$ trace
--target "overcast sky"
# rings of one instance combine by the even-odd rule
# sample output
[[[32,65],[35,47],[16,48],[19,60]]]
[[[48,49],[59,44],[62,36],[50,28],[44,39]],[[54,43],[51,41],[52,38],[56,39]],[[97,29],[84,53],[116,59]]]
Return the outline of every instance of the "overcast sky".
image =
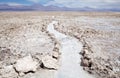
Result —
[[[0,2],[1,4],[6,3],[10,5],[15,5],[13,6],[20,5],[31,5],[36,3],[41,4],[47,6],[48,5],[52,5],[64,7],[64,6],[67,7],[74,8],[78,8],[87,7],[100,9],[103,8],[107,9],[106,8],[110,9],[108,8],[120,8],[120,0],[0,0]]]

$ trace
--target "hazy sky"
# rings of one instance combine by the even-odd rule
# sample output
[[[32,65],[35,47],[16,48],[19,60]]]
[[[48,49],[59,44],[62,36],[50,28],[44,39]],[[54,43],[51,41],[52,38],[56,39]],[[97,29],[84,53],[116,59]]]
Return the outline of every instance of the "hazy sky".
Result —
[[[10,5],[15,5],[13,6],[18,5],[31,5],[37,3],[47,6],[48,5],[52,5],[59,6],[64,7],[62,6],[73,8],[77,8],[88,7],[100,9],[101,8],[109,8],[107,9],[112,8],[120,8],[120,0],[0,0],[0,2],[1,4],[6,3]]]

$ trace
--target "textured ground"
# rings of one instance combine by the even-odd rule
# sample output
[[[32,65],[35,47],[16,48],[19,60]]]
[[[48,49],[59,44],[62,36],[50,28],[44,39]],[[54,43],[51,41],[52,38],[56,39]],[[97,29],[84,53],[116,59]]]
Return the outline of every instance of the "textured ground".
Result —
[[[55,59],[59,57],[57,56],[59,51],[58,49],[56,40],[52,37],[52,35],[47,32],[46,28],[48,24],[50,21],[47,15],[42,16],[40,13],[32,13],[28,12],[24,13],[24,12],[19,13],[13,12],[11,13],[0,13],[0,78],[11,78],[22,77],[28,73],[31,72],[29,73],[35,72],[41,69],[41,68],[50,69],[56,69],[54,66],[54,65],[58,65],[54,62],[58,61]],[[51,64],[53,63],[53,67],[52,65],[50,67],[49,62]],[[50,61],[45,61],[48,60],[51,59]],[[57,52],[56,54],[55,56],[55,52]],[[54,56],[55,58],[52,57]],[[44,67],[43,65],[44,63]]]
[[[120,78],[120,13],[83,13],[78,13],[70,16],[68,15],[60,16],[56,16],[56,19],[59,20],[59,26],[56,26],[56,29],[61,32],[75,37],[81,41],[82,41],[84,46],[83,51],[81,53],[83,57],[82,59],[81,57],[81,64],[84,68],[84,69],[90,73],[95,74],[99,77],[102,78]]]
[[[57,43],[52,34],[49,34],[46,30],[47,25],[53,20],[59,21],[59,25],[56,25],[56,30],[57,30],[67,35],[73,36],[74,37],[80,40],[83,44],[83,50],[80,54],[84,57],[81,58],[81,64],[85,70],[92,74],[94,74],[98,77],[103,78],[120,78],[120,13],[114,13],[110,12],[106,13],[88,12],[87,13],[81,12],[48,12],[50,13],[44,12],[1,12],[0,15],[0,78],[15,78],[19,75],[22,76],[23,74],[19,72],[19,73],[15,71],[14,67],[13,67],[17,60],[24,57],[28,58],[28,55],[31,54],[32,58],[32,59],[28,61],[31,62],[32,61],[41,63],[41,57],[48,55],[51,56],[52,52],[56,51],[55,45]],[[24,74],[28,73],[29,72],[24,72]],[[36,65],[34,62],[33,66]]]

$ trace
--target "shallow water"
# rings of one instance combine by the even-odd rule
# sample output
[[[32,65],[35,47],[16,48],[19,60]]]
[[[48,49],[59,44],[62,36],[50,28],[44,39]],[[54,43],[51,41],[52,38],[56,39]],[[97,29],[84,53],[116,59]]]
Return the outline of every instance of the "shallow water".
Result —
[[[93,78],[93,77],[83,70],[81,66],[80,65],[80,57],[79,53],[82,49],[82,43],[81,43],[76,39],[65,35],[59,32],[54,29],[54,25],[57,24],[57,21],[53,21],[53,22],[49,24],[47,29],[50,33],[54,34],[56,39],[59,41],[60,41],[61,45],[60,51],[62,54],[60,60],[60,67],[56,73],[55,76],[55,78]]]

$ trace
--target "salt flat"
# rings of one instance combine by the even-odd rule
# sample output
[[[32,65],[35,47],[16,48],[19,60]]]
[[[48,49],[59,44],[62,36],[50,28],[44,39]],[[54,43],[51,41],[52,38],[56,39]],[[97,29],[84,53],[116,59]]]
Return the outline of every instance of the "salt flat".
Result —
[[[45,75],[44,72],[48,72],[49,73],[45,73],[52,76],[50,77],[54,77],[54,72],[58,71],[53,69],[52,68],[53,71],[45,67],[41,61],[44,57],[49,55],[52,59],[53,53],[56,52],[59,54],[60,50],[60,46],[58,46],[62,40],[66,43],[69,42],[73,42],[74,40],[70,41],[66,39],[58,40],[57,39],[54,33],[52,33],[48,32],[47,27],[52,21],[56,21],[59,23],[58,24],[54,26],[56,31],[67,36],[74,38],[78,40],[78,43],[81,42],[83,46],[82,51],[80,50],[81,57],[79,57],[79,52],[77,58],[79,58],[79,60],[75,60],[81,62],[79,65],[83,66],[83,69],[88,72],[92,75],[95,75],[96,78],[119,78],[120,76],[120,13],[118,12],[100,12],[102,13],[96,12],[1,12],[0,15],[0,68],[0,78],[6,77],[7,78],[19,77],[24,78],[28,78],[32,75],[38,75],[33,77],[39,78],[38,72],[44,73],[39,76],[44,78]],[[30,53],[32,60],[37,62],[41,66],[38,66],[37,70],[33,73],[29,71],[26,73],[27,72],[17,73],[13,67],[15,63],[16,65],[17,60],[20,59],[27,57]],[[61,54],[58,60],[57,58],[58,63],[60,59],[66,57]],[[77,78],[80,75],[76,75]],[[63,47],[63,49],[65,49],[66,50],[67,49]],[[67,61],[71,63],[71,62],[73,61]],[[63,68],[64,66],[66,64],[63,64]],[[71,58],[71,60],[74,60],[74,59]],[[53,66],[49,66],[51,67],[53,68]],[[49,70],[51,73],[50,75]],[[59,72],[59,67],[58,70]],[[46,78],[48,77],[47,75]]]

